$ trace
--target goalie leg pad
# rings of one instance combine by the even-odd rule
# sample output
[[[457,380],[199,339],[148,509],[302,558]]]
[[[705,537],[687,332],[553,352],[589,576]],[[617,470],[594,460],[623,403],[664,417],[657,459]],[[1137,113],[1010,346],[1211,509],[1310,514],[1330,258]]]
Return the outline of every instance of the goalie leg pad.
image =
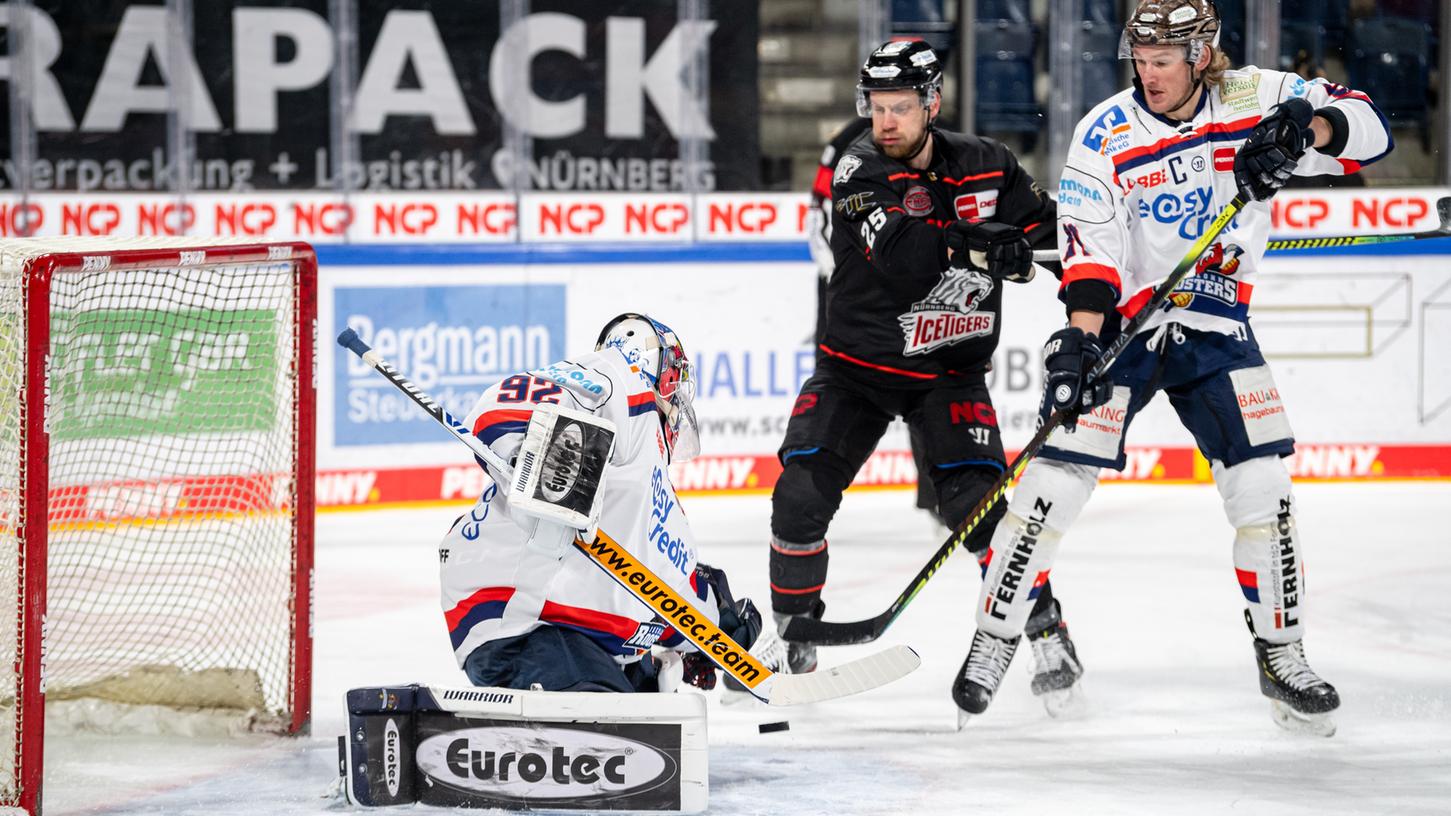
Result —
[[[705,697],[696,695],[566,693],[485,688],[455,689],[417,686],[354,689],[347,693],[349,732],[340,740],[341,766],[349,802],[367,806],[420,803],[444,807],[484,807],[517,810],[629,810],[695,813],[707,809],[708,771]]]
[[[1211,466],[1224,501],[1226,514],[1236,527],[1233,557],[1237,578],[1255,634],[1271,643],[1282,644],[1302,638],[1305,606],[1304,566],[1301,557],[1301,543],[1294,517],[1294,505],[1289,474],[1278,457],[1261,457],[1227,468],[1216,462]]]

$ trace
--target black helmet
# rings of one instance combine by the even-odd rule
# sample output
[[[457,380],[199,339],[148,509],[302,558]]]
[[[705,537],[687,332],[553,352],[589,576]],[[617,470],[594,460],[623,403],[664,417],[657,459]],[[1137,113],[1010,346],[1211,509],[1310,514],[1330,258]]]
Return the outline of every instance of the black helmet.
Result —
[[[875,91],[912,89],[917,92],[924,108],[929,108],[934,101],[940,97],[943,79],[941,61],[931,47],[921,40],[897,40],[887,42],[870,54],[861,70],[856,90],[856,108],[859,116],[870,117],[869,93]]]

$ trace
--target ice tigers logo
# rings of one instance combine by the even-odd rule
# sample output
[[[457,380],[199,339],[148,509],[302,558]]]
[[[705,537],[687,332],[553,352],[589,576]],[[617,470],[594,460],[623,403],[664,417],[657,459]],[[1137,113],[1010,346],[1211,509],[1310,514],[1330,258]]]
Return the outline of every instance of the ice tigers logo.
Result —
[[[861,165],[861,159],[855,155],[847,154],[839,162],[834,172],[832,181],[833,185],[841,184],[847,181]]]
[[[898,317],[904,333],[904,356],[921,355],[972,338],[991,334],[995,327],[995,312],[979,311],[979,307],[993,290],[993,280],[977,270],[950,267],[924,299],[914,304],[909,312]]]

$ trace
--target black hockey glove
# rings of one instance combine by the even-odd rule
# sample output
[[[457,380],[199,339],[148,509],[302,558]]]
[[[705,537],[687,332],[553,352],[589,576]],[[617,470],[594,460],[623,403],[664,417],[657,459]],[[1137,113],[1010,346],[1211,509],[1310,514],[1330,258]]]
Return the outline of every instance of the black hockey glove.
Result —
[[[1303,152],[1313,144],[1314,136],[1310,126],[1315,111],[1307,100],[1298,97],[1286,100],[1275,106],[1255,127],[1236,155],[1233,167],[1236,183],[1241,193],[1251,200],[1261,201],[1269,199],[1288,182]]]
[[[762,617],[750,599],[742,599],[729,606],[723,606],[720,610],[720,628],[744,648],[748,649],[754,645],[762,629]]]
[[[951,264],[958,267],[967,266],[986,272],[991,277],[1015,283],[1025,283],[1033,279],[1032,248],[1021,228],[997,222],[957,220],[945,229],[947,246],[952,252]]]
[[[700,651],[691,651],[682,656],[683,673],[682,678],[684,682],[706,691],[713,689],[717,683],[716,665]]]
[[[1045,399],[1050,408],[1065,414],[1064,428],[1070,432],[1074,430],[1081,414],[1107,402],[1112,396],[1112,382],[1105,378],[1089,381],[1089,373],[1104,355],[1097,337],[1075,327],[1067,327],[1052,334],[1044,348],[1046,370]]]
[[[761,631],[762,620],[759,612],[749,598],[732,603],[723,601],[720,610],[720,628],[745,649],[751,648]],[[715,664],[700,651],[691,651],[682,655],[683,678],[685,682],[707,691],[715,687],[717,680]],[[705,567],[722,576],[721,571]]]

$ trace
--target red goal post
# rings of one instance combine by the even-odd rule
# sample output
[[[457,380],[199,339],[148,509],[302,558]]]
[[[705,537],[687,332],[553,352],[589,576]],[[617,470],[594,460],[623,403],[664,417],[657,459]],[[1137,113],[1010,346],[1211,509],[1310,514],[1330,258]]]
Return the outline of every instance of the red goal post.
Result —
[[[0,240],[0,604],[0,646],[10,657],[0,658],[0,805],[37,812],[47,714],[95,728],[113,703],[151,711],[216,712],[230,728],[305,734],[310,717],[315,425],[316,259],[307,243],[236,243],[204,238],[88,238]]]

